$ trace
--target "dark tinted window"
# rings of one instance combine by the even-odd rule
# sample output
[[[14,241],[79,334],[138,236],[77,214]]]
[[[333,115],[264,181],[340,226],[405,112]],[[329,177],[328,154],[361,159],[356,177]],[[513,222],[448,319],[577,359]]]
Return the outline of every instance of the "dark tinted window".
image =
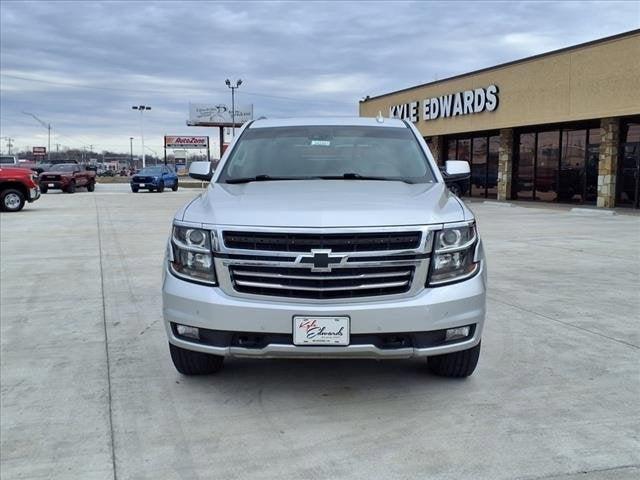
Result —
[[[58,165],[53,165],[49,171],[53,171],[72,172],[76,170],[80,170],[79,166],[76,164],[56,164]]]
[[[489,149],[487,165],[487,198],[497,198],[497,188],[498,168],[499,156],[500,138],[498,135],[489,137]]]
[[[580,202],[584,201],[583,194],[583,190],[584,180],[587,139],[587,131],[583,129],[579,130],[565,130],[562,132],[561,145],[561,154],[558,195],[561,201],[573,201]]]
[[[487,159],[487,137],[475,137],[472,141],[471,189],[471,196],[477,196],[484,197],[486,191]]]
[[[536,176],[535,186],[536,192],[536,199],[546,201],[554,201],[557,197],[557,182],[558,170],[559,148],[559,131],[538,133]]]
[[[517,179],[515,183],[516,195],[518,199],[533,199],[533,193],[534,166],[535,156],[535,133],[524,133],[519,136],[518,161],[518,166]]]
[[[143,169],[137,174],[142,175],[159,175],[162,173],[163,167],[147,167]]]

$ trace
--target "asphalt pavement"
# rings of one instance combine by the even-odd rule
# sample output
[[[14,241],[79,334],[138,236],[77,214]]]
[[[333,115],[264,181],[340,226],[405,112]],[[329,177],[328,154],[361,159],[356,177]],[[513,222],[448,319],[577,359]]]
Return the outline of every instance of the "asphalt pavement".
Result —
[[[640,216],[573,211],[565,207],[507,206],[474,202],[489,261],[488,319],[476,374],[465,380],[440,379],[428,373],[424,361],[262,360],[230,360],[219,375],[189,378],[178,375],[171,363],[161,316],[161,274],[164,248],[174,211],[199,192],[195,189],[132,194],[126,185],[98,185],[94,193],[48,194],[18,214],[0,214],[0,384],[0,476],[3,480],[22,479],[525,479],[636,479],[640,477],[640,240]]]

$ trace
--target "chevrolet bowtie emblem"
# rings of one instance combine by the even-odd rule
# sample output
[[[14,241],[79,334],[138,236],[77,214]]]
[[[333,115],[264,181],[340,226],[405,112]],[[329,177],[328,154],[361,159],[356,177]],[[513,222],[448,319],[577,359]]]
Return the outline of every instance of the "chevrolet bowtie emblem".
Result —
[[[346,261],[346,255],[331,255],[331,249],[312,249],[310,255],[308,254],[301,255],[297,257],[297,263],[304,264],[308,264],[312,265],[311,270],[313,272],[331,272],[331,265],[338,265],[345,261]]]

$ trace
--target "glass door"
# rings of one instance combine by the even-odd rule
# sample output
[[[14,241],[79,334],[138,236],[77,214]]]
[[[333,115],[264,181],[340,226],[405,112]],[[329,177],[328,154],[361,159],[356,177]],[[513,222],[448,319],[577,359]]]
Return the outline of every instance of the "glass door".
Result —
[[[618,162],[619,166],[617,181],[617,197],[616,205],[621,206],[630,206],[634,208],[639,208],[640,197],[640,119],[636,117],[621,123],[621,144]]]

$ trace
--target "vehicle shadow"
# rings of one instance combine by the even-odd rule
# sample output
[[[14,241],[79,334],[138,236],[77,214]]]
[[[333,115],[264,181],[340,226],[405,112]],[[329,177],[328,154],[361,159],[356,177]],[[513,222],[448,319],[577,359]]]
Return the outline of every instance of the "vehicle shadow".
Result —
[[[214,375],[188,377],[180,376],[179,382],[199,390],[236,391],[250,385],[259,388],[261,392],[279,397],[303,394],[312,397],[346,397],[355,396],[361,398],[371,395],[387,395],[400,392],[410,393],[415,386],[421,392],[426,388],[445,383],[459,384],[465,379],[449,379],[436,376],[428,370],[426,359],[379,360],[365,359],[238,359],[234,358],[226,361],[223,370]]]

